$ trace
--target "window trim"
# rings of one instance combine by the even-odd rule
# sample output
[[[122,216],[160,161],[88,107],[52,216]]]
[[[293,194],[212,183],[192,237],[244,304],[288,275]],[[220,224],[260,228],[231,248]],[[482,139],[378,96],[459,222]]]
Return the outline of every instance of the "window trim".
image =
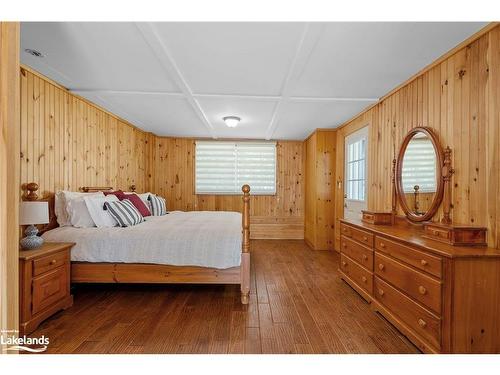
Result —
[[[275,188],[273,193],[267,192],[258,192],[250,190],[250,194],[258,196],[277,196],[278,190],[278,151],[277,153],[278,142],[274,141],[245,140],[229,140],[225,139],[219,140],[202,139],[198,139],[194,141],[195,147],[194,146],[193,164],[193,187],[194,195],[201,196],[237,196],[242,195],[241,187],[239,187],[240,191],[232,192],[197,192],[196,175],[196,146],[197,142],[222,142],[238,144],[251,143],[265,143],[274,145],[274,156],[275,160],[274,173],[274,188]],[[253,187],[250,184],[250,189]]]

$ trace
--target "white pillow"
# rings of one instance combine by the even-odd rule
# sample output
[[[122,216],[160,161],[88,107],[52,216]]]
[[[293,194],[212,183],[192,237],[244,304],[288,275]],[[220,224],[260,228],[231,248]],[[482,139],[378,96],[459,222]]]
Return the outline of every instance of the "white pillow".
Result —
[[[72,226],[71,221],[67,209],[67,205],[70,200],[73,199],[84,196],[105,196],[102,192],[91,193],[87,193],[66,191],[58,191],[55,195],[55,205],[54,210],[59,226]]]
[[[95,224],[91,217],[88,209],[85,202],[84,197],[79,197],[70,200],[67,204],[66,207],[69,217],[71,225],[78,228],[86,228],[95,227]]]
[[[59,191],[55,193],[55,201],[54,212],[56,216],[58,224],[62,227],[65,226],[71,226],[68,215],[67,214],[65,206],[66,206],[65,193],[64,191]]]
[[[104,203],[107,202],[119,201],[117,196],[112,194],[104,197],[83,197],[84,200],[90,215],[93,221],[98,228],[113,227],[117,226],[118,223],[109,212],[109,211],[104,209]]]

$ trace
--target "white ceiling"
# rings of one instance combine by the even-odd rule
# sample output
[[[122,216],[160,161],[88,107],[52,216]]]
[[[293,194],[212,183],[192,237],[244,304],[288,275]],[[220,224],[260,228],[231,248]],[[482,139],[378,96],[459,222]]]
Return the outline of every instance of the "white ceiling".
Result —
[[[282,139],[303,139],[316,128],[333,128],[340,125],[485,25],[484,23],[182,23],[21,23],[21,61],[66,87],[147,131],[160,135],[225,138]],[[237,128],[227,128],[221,118],[228,115],[237,115],[243,119]],[[43,52],[44,58],[36,58],[24,52],[27,47]]]

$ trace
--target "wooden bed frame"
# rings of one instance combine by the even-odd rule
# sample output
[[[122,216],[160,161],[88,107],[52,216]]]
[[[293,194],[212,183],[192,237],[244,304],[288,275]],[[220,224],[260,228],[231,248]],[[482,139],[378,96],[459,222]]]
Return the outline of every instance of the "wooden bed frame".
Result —
[[[242,249],[240,266],[225,269],[191,266],[174,266],[153,264],[131,263],[107,263],[71,262],[71,282],[76,283],[153,283],[176,284],[239,284],[241,291],[241,304],[249,304],[250,282],[250,186],[244,184],[242,188],[243,195],[242,230]],[[47,198],[41,200],[49,201],[49,209],[50,223],[41,230],[39,234],[58,227],[54,209],[55,201],[54,193]],[[33,201],[38,199],[37,191],[39,186],[35,183],[30,183],[23,186],[27,192],[24,196],[25,200]],[[107,191],[114,190],[110,187],[83,187],[79,190],[87,192]]]

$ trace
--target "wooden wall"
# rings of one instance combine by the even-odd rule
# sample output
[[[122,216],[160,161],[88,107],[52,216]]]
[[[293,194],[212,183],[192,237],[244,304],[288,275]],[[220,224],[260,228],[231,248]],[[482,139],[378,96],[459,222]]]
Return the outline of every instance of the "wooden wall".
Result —
[[[443,147],[450,146],[452,150],[454,168],[452,202],[452,215],[454,223],[484,226],[488,227],[488,245],[500,249],[500,67],[500,26],[496,26],[431,66],[421,74],[385,97],[376,105],[338,129],[336,181],[343,181],[344,169],[344,137],[363,126],[369,126],[368,209],[391,211],[391,162],[405,135],[412,128],[418,126],[429,126],[437,132]],[[343,217],[343,184],[338,184],[336,198],[336,219]],[[336,238],[337,250],[340,234],[337,227]],[[442,216],[442,208],[434,219],[439,220]]]
[[[85,100],[72,94],[62,87],[23,66],[20,73],[21,90],[21,184],[34,181],[40,184],[40,192],[46,195],[61,189],[76,190],[83,186],[111,186],[118,189],[129,190],[130,185],[135,184],[138,191],[150,190],[150,146],[155,136],[139,129]]]
[[[336,131],[328,130],[317,130],[305,141],[306,155],[305,202],[305,214],[304,237],[309,246],[316,250],[334,250],[334,232],[335,222],[334,199],[336,143]]]
[[[19,23],[10,23],[0,22],[0,29],[0,330],[13,330],[18,328],[18,287],[19,283],[18,274],[18,243],[19,233],[18,218],[19,186],[17,182],[19,178],[19,80]],[[6,349],[1,345],[0,354]]]
[[[251,196],[251,238],[276,238],[299,239],[304,238],[304,167],[305,159],[303,141],[283,141],[277,143],[277,194],[273,196]],[[154,179],[152,191],[166,197],[169,210],[218,210],[241,211],[242,205],[241,196],[207,195],[195,195],[194,190],[194,170],[195,140],[187,138],[178,138],[156,137],[153,159],[154,169]]]

